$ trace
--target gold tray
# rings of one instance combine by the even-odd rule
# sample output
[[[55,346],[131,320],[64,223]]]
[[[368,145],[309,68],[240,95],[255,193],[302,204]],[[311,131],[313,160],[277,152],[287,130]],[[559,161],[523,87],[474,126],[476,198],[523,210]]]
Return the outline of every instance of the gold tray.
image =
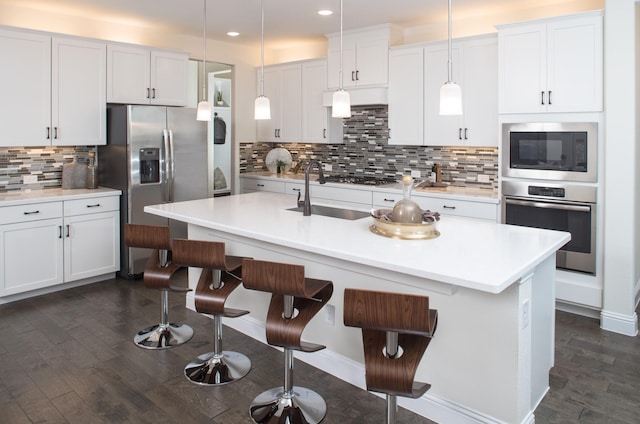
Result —
[[[377,218],[372,216],[373,224],[369,228],[372,233],[387,237],[405,240],[419,240],[432,239],[437,237],[441,234],[436,228],[436,222],[431,223],[425,222],[420,224],[406,223],[401,223],[383,220]]]

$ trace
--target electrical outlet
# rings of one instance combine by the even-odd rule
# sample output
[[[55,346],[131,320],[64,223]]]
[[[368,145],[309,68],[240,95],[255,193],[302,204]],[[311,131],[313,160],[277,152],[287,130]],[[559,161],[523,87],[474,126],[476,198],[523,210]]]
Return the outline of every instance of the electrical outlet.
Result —
[[[325,307],[325,322],[330,325],[335,327],[335,306],[328,303]]]
[[[328,164],[326,163],[324,164],[323,165],[323,169],[328,172],[332,171],[332,164]]]
[[[530,301],[531,300],[527,299],[522,302],[522,317],[521,328],[524,329],[528,327],[530,319]]]
[[[38,178],[37,175],[23,175],[23,183],[26,184],[33,184],[38,182]]]
[[[419,170],[411,170],[411,177],[416,178],[421,178],[421,171]]]
[[[489,175],[483,174],[479,174],[477,177],[477,181],[480,182],[484,183],[488,183],[490,182],[490,178]]]

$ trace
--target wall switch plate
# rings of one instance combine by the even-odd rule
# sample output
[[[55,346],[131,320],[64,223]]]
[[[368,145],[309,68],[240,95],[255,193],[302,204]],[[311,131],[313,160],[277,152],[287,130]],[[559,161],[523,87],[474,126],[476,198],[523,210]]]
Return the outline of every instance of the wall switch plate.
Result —
[[[421,178],[421,171],[419,170],[412,170],[411,172],[411,176],[414,178]]]
[[[37,175],[23,175],[23,183],[26,184],[31,184],[38,183],[38,179]]]
[[[330,325],[335,327],[335,306],[328,303],[325,307],[325,322]]]
[[[479,174],[477,177],[477,181],[480,182],[484,183],[488,183],[490,182],[490,178],[489,175],[483,174]]]
[[[332,164],[328,164],[326,163],[324,164],[323,165],[323,170],[326,171],[332,171]]]

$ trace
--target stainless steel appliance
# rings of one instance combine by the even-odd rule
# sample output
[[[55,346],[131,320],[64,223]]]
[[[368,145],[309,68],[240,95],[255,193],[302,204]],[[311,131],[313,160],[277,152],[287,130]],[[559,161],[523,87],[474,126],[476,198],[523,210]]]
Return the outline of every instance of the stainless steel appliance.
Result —
[[[571,233],[571,240],[556,253],[556,267],[595,275],[596,255],[596,199],[597,191],[596,186],[549,182],[515,181],[502,181],[502,222],[508,224],[564,231]]]
[[[99,185],[120,189],[123,193],[121,197],[121,275],[128,278],[141,274],[149,252],[145,249],[127,248],[124,243],[124,223],[132,223],[154,225],[170,225],[172,237],[186,237],[186,224],[145,213],[143,209],[147,205],[211,197],[212,191],[208,150],[206,122],[196,121],[196,110],[187,108],[135,105],[110,105],[107,110],[107,145],[98,147]]]
[[[566,181],[597,182],[597,123],[520,123],[518,124],[503,124],[502,145],[502,172],[505,177]]]

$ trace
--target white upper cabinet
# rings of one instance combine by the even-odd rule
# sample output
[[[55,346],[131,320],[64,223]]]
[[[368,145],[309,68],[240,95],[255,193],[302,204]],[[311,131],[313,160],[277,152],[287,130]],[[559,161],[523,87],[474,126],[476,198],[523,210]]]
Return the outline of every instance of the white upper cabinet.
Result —
[[[315,143],[323,143],[328,142],[329,138],[328,129],[328,109],[323,106],[323,92],[327,86],[327,69],[326,60],[314,60],[302,64],[302,142]]]
[[[106,44],[96,42],[66,38],[54,37],[52,41],[52,107],[53,145],[101,145],[106,144]]]
[[[499,26],[499,113],[581,112],[603,111],[603,20],[601,11],[579,14],[532,22]]]
[[[0,34],[0,55],[3,63],[0,67],[0,114],[3,118],[3,136],[0,140],[2,146],[97,145],[106,143],[105,60],[106,43],[75,38],[58,37],[32,32],[1,29]]]
[[[440,116],[439,111],[440,88],[447,80],[448,42],[429,43],[423,46],[403,47],[391,49],[389,67],[389,144],[400,145],[498,146],[497,80],[497,41],[494,35],[458,39],[452,45],[452,78],[462,88],[463,116]]]
[[[424,48],[419,46],[414,48],[404,48],[392,49],[389,54],[388,118],[389,136],[388,144],[397,145],[421,145],[424,141]]]
[[[399,32],[395,28],[385,25],[378,27],[362,30],[350,31],[343,33],[343,87],[349,87],[379,85],[388,85],[388,57],[390,44],[400,37]],[[328,88],[334,89],[339,87],[340,65],[340,33],[328,35]]]
[[[497,99],[498,84],[497,77],[498,56],[496,36],[492,35],[469,38],[456,41],[452,47],[452,80],[461,86],[463,111],[463,116],[443,116],[439,114],[440,89],[447,80],[448,43],[436,43],[425,48],[425,144],[445,146],[449,145],[462,146],[498,146],[498,122]]]
[[[264,70],[264,95],[269,98],[271,110],[271,120],[258,120],[256,124],[258,141],[269,142],[299,142],[301,138],[302,112],[302,69],[300,63],[268,66]],[[258,90],[260,87],[260,68],[257,72],[258,84]]]
[[[112,103],[165,105],[172,106],[186,106],[188,90],[187,84],[188,64],[188,53],[174,52],[132,45],[108,44],[107,49],[107,102]]]

